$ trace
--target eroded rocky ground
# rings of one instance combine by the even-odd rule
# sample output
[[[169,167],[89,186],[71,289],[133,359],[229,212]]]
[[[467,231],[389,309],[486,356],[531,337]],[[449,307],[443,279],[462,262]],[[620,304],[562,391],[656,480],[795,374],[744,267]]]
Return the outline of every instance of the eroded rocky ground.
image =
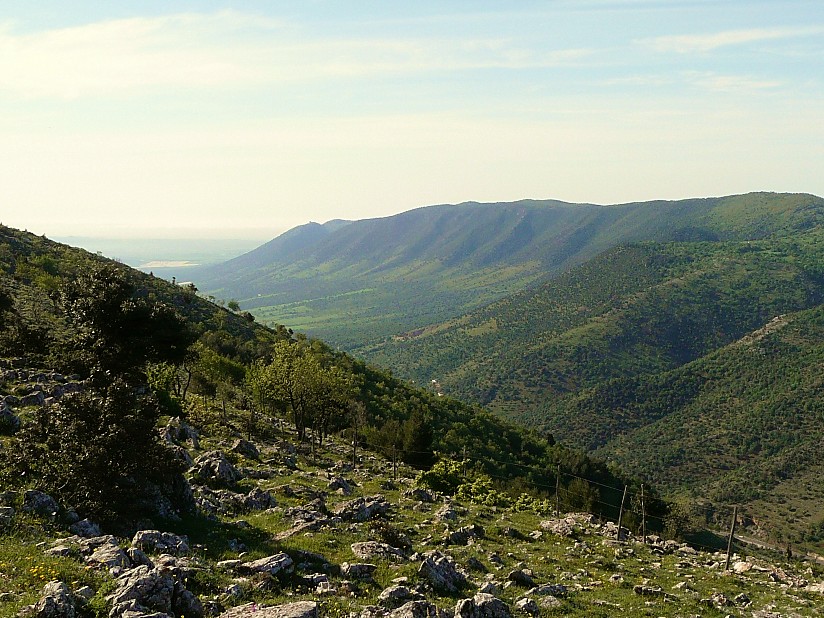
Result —
[[[619,541],[617,527],[581,513],[555,517],[475,505],[417,487],[413,471],[402,466],[394,479],[391,463],[366,451],[354,467],[347,447],[334,443],[315,454],[295,446],[294,434],[264,443],[203,435],[175,418],[161,432],[185,462],[199,515],[149,522],[131,538],[114,537],[91,521],[81,520],[39,491],[0,495],[0,616],[74,617],[86,615],[165,618],[238,617],[390,616],[402,618],[539,616],[817,616],[824,612],[824,575],[812,565],[736,554],[727,572],[723,553],[702,553],[686,545],[650,536],[645,544],[630,535]]]

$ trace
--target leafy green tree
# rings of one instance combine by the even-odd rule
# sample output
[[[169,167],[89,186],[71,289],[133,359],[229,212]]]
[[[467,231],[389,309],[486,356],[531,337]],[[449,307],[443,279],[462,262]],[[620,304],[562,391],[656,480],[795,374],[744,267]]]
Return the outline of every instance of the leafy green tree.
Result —
[[[146,362],[181,362],[194,338],[181,317],[173,308],[138,296],[134,285],[112,265],[103,265],[66,283],[57,294],[58,303],[75,329],[68,346],[72,363],[92,375],[101,373],[126,377],[133,381],[144,382]]]
[[[59,296],[59,303],[75,330],[70,349],[92,378],[86,392],[66,395],[58,403],[41,408],[2,454],[6,464],[3,468],[7,480],[28,481],[35,478],[39,487],[51,493],[63,503],[103,523],[118,526],[144,515],[155,515],[164,511],[160,503],[170,499],[184,509],[187,496],[181,468],[173,453],[162,444],[155,429],[162,411],[157,399],[146,386],[149,363],[175,363],[182,359],[191,338],[174,309],[136,297],[136,290],[116,268],[104,265],[65,285]],[[162,384],[164,372],[154,372],[155,381]]]
[[[66,396],[54,405],[39,408],[31,422],[25,424],[3,453],[6,482],[18,482],[33,478],[37,479],[37,486],[54,496],[61,504],[72,507],[85,516],[91,517],[105,525],[121,527],[142,517],[157,515],[159,495],[164,495],[178,509],[185,510],[191,506],[182,490],[182,465],[158,439],[155,427],[161,413],[157,400],[151,395],[138,395],[133,387],[117,377],[104,392],[86,392]]]

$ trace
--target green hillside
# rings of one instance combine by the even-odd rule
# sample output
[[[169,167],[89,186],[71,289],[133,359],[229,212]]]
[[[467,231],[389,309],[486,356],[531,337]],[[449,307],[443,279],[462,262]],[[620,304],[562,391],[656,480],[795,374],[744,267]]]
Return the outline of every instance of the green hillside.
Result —
[[[501,479],[520,478],[522,482],[560,466],[569,473],[620,486],[617,474],[580,453],[555,444],[552,438],[519,428],[478,408],[410,386],[386,372],[329,349],[324,343],[280,327],[273,330],[257,324],[249,313],[235,313],[201,298],[192,286],[177,286],[89,253],[6,227],[0,227],[0,369],[37,368],[44,374],[74,375],[102,394],[90,407],[110,398],[109,390],[119,381],[141,393],[149,383],[161,406],[160,415],[187,416],[212,429],[270,438],[283,420],[297,424],[300,434],[311,437],[313,446],[327,435],[357,429],[362,441],[388,453],[396,451],[409,463],[428,465],[437,459],[436,453],[485,459],[487,471]],[[0,376],[0,400],[9,395],[15,402],[40,386],[19,388]],[[23,421],[40,418],[38,412],[24,407],[20,414]],[[130,439],[123,431],[112,436],[113,441]],[[3,424],[0,435],[12,426]]]
[[[533,290],[504,299],[468,315],[361,351],[371,360],[423,383],[436,378],[445,392],[479,402],[531,423],[544,416],[539,410],[546,401],[610,379],[665,371],[691,361],[735,340],[780,314],[812,307],[824,299],[824,282],[820,256],[824,255],[824,240],[819,232],[809,232],[792,239],[714,243],[645,243],[615,248]]]
[[[560,433],[569,438],[597,435],[602,445],[596,452],[662,486],[701,495],[716,502],[754,504],[765,528],[787,527],[798,531],[824,520],[824,493],[821,445],[824,438],[824,306],[778,317],[760,329],[734,343],[669,373],[615,381],[584,391],[571,400],[546,408],[546,427],[571,429]],[[588,418],[589,428],[582,427],[582,420]]]
[[[350,350],[457,316],[517,292],[579,264],[616,245],[637,241],[708,241],[756,239],[804,231],[823,222],[824,200],[811,195],[758,193],[731,197],[634,203],[608,206],[532,200],[490,204],[470,203],[425,207],[385,218],[299,227],[250,253],[216,267],[197,269],[191,275],[200,288],[221,299],[236,299],[262,321],[287,324]]]

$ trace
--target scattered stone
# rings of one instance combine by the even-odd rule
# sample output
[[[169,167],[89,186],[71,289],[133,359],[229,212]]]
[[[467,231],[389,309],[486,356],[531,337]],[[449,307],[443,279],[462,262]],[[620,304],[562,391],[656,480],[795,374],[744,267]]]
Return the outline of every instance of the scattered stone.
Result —
[[[72,533],[82,537],[91,538],[101,536],[102,532],[99,525],[87,519],[83,519],[71,525],[69,529]]]
[[[59,557],[66,557],[70,556],[73,552],[72,548],[66,545],[56,545],[44,551],[44,555]]]
[[[429,581],[435,590],[443,592],[455,593],[467,585],[466,575],[458,570],[454,562],[447,556],[436,551],[425,554],[425,559],[421,564],[418,571],[419,576]]]
[[[49,495],[43,492],[36,490],[27,490],[24,495],[24,501],[22,509],[27,512],[34,513],[41,516],[55,518],[59,510],[59,506],[55,500]]]
[[[455,618],[511,618],[511,613],[509,608],[504,602],[489,594],[482,593],[478,593],[472,598],[468,599],[464,599],[458,602],[455,609]]]
[[[560,584],[545,584],[533,589],[527,593],[531,596],[549,596],[562,597],[566,596],[568,591],[567,586]]]
[[[539,607],[533,599],[529,598],[523,598],[516,601],[515,606],[516,609],[521,612],[533,616],[539,615],[540,611]]]
[[[353,490],[351,484],[342,477],[333,477],[329,482],[327,487],[331,490],[336,491],[344,496],[348,496],[352,494]]]
[[[19,431],[21,424],[21,418],[15,414],[6,406],[4,402],[0,402],[0,434],[4,434],[11,435]]]
[[[445,504],[436,512],[434,516],[436,520],[441,521],[454,521],[458,519],[458,513],[450,504]]]
[[[724,592],[716,592],[711,595],[710,600],[712,604],[719,608],[724,607],[729,607],[735,604],[733,602]]]
[[[243,501],[244,507],[249,510],[264,510],[277,506],[277,502],[274,496],[268,491],[258,488],[253,488],[246,496]]]
[[[32,614],[38,618],[74,618],[75,614],[75,603],[66,584],[60,581],[51,581],[45,585],[41,597],[34,606]]]
[[[456,545],[467,545],[472,540],[484,537],[485,533],[484,529],[481,526],[474,524],[468,526],[462,527],[448,535],[447,541],[451,544]]]
[[[425,601],[424,597],[420,594],[411,590],[407,586],[399,585],[394,585],[382,591],[378,598],[379,605],[391,609],[397,608],[405,604],[410,601]]]
[[[425,503],[433,503],[435,500],[435,496],[428,490],[421,488],[415,488],[413,489],[405,490],[402,495],[406,498]]]
[[[318,610],[317,603],[313,601],[300,601],[283,605],[267,606],[251,603],[234,607],[220,614],[218,618],[318,618]]]
[[[115,591],[105,598],[111,603],[112,607],[109,618],[115,618],[134,611],[146,613],[155,612],[166,614],[172,614],[172,599],[175,588],[175,584],[171,576],[167,573],[141,565],[117,578]]]
[[[287,571],[293,567],[293,561],[289,555],[285,553],[273,555],[251,562],[244,563],[238,567],[238,570],[249,572],[264,572],[273,576],[282,571]]]
[[[258,460],[260,457],[260,453],[257,447],[252,443],[244,439],[237,439],[231,447],[231,451],[251,460]]]
[[[539,524],[541,529],[563,537],[577,537],[581,535],[584,527],[593,523],[593,516],[588,514],[573,513],[575,514],[570,514],[563,518],[543,521]]]
[[[0,506],[0,525],[6,526],[10,525],[14,516],[15,512],[14,508],[10,506]]]
[[[373,541],[352,543],[351,548],[354,555],[363,560],[371,560],[376,558],[393,560],[397,562],[406,560],[406,558],[400,550],[387,544]]]
[[[390,504],[386,500],[383,495],[378,495],[367,497],[361,497],[351,501],[343,503],[336,508],[333,514],[338,517],[346,521],[364,522],[377,516],[386,514],[390,508]]]
[[[189,553],[188,537],[180,536],[167,532],[161,532],[157,530],[142,530],[137,532],[132,540],[132,546],[143,551],[156,554],[160,553],[178,555],[184,555]]]
[[[423,600],[418,600],[414,601],[409,601],[389,614],[391,618],[439,618],[440,613],[435,605]]]
[[[222,452],[218,451],[210,451],[200,456],[195,460],[192,472],[194,478],[203,481],[211,481],[223,484],[233,484],[242,478],[240,474]]]
[[[357,563],[351,564],[347,562],[343,562],[340,567],[342,576],[359,580],[371,580],[374,573],[377,569],[377,565],[368,563]]]
[[[96,548],[86,559],[87,563],[105,566],[110,569],[116,568],[123,569],[129,569],[132,565],[130,560],[125,552],[117,544],[113,539],[111,543],[103,544]]]

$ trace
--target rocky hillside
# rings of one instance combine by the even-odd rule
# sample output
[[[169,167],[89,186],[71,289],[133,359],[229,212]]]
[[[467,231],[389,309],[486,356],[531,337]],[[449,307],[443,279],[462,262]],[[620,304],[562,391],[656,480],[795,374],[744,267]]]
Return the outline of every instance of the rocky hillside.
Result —
[[[611,616],[619,614],[659,616],[820,616],[824,605],[824,569],[812,563],[765,555],[737,542],[727,571],[725,553],[695,547],[650,534],[645,538],[583,513],[554,514],[546,505],[491,506],[486,499],[461,490],[437,492],[430,487],[438,481],[366,451],[351,462],[349,447],[333,442],[313,455],[304,447],[295,447],[296,435],[289,429],[272,439],[254,444],[235,436],[203,433],[174,418],[160,432],[185,464],[196,511],[147,522],[129,537],[114,536],[37,490],[0,495],[0,616],[74,617],[79,616],[200,618],[204,616],[313,618],[317,616],[503,618],[511,616]]]

